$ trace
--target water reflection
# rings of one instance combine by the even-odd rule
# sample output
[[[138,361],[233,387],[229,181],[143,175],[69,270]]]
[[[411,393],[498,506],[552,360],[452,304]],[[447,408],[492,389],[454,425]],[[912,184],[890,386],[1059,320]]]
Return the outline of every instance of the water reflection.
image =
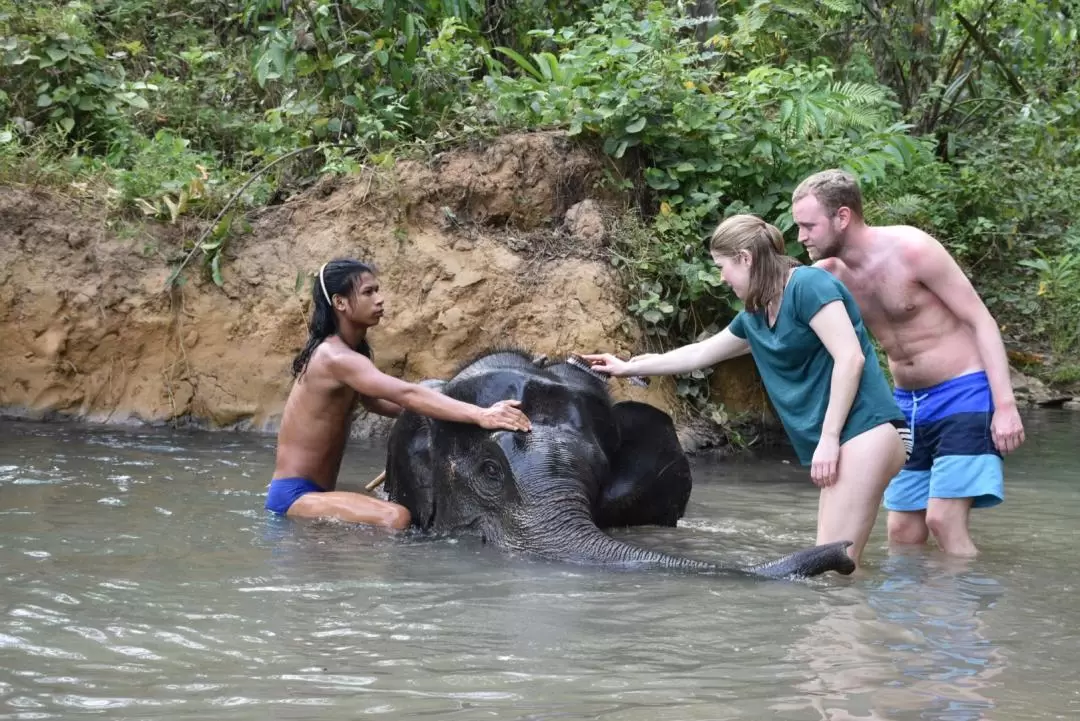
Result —
[[[1009,461],[1007,503],[973,519],[982,556],[959,563],[928,549],[906,554],[888,552],[883,515],[867,549],[868,569],[857,578],[826,577],[799,584],[611,571],[515,558],[469,539],[421,538],[332,523],[291,522],[262,512],[262,496],[272,463],[272,441],[258,437],[0,423],[0,719],[96,716],[112,718],[351,719],[375,713],[403,718],[598,719],[868,719],[950,721],[1080,718],[1074,668],[1080,663],[1080,615],[1074,601],[1080,578],[1070,539],[1080,507],[1073,446],[1080,418],[1032,422],[1031,445]],[[816,490],[798,469],[764,460],[745,464],[697,462],[688,518],[675,529],[638,529],[616,533],[622,540],[707,560],[758,561],[813,542]],[[384,460],[381,448],[350,446],[346,485],[361,486]]]
[[[995,707],[993,696],[996,680],[1008,668],[1007,657],[995,643],[985,615],[994,608],[1005,589],[998,579],[979,573],[976,561],[951,558],[931,552],[894,552],[881,564],[880,573],[866,583],[837,590],[823,606],[821,619],[809,626],[807,635],[791,648],[791,661],[805,664],[815,675],[797,687],[807,695],[785,700],[776,710],[811,710],[823,721],[922,719],[938,721],[983,721]]]

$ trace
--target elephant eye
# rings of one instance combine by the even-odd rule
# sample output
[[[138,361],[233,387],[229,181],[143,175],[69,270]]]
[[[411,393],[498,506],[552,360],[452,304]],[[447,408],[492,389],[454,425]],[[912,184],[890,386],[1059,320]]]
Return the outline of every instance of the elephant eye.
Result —
[[[499,464],[493,460],[489,459],[483,462],[482,469],[483,474],[489,478],[494,479],[501,479],[502,475],[502,470]]]

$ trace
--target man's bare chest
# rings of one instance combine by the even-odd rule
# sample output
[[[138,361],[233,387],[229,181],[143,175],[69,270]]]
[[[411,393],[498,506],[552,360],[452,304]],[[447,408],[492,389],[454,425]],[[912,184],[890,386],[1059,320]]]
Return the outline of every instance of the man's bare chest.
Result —
[[[880,268],[859,274],[848,272],[841,279],[848,288],[859,306],[865,321],[872,326],[882,322],[893,324],[902,324],[915,318],[927,300],[928,290],[906,274],[885,268]]]

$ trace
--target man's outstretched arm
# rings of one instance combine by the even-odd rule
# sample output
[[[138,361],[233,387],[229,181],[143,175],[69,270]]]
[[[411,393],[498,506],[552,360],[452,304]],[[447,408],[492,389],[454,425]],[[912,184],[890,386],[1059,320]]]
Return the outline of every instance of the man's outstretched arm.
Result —
[[[523,412],[517,408],[521,402],[514,400],[499,401],[488,408],[483,408],[451,398],[437,391],[420,384],[409,383],[383,373],[366,357],[353,351],[335,351],[329,359],[329,369],[335,379],[349,386],[364,397],[386,401],[424,416],[442,420],[472,424],[488,429],[502,429],[516,431],[531,431],[531,424]]]
[[[397,417],[404,409],[398,405],[385,399],[362,396],[361,403],[366,410],[387,417]]]

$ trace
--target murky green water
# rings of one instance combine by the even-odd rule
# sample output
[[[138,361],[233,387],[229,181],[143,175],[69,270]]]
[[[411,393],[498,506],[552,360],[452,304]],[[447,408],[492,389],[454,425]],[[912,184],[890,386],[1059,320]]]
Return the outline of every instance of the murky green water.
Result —
[[[1027,419],[1029,443],[1007,462],[1007,503],[975,515],[974,527],[983,555],[973,562],[951,562],[932,551],[890,557],[884,543],[884,513],[866,554],[871,566],[863,576],[794,583],[695,578],[657,573],[617,573],[510,558],[469,540],[419,541],[346,526],[276,520],[262,512],[262,494],[273,462],[273,438],[164,431],[138,431],[0,422],[0,719],[354,719],[364,717],[454,719],[868,719],[968,721],[979,719],[1074,719],[1080,717],[1080,605],[1074,529],[1080,515],[1080,414],[1042,412]],[[814,542],[815,489],[800,470],[775,460],[734,464],[696,463],[696,487],[682,528],[621,533],[621,537],[699,558],[762,558]],[[381,469],[382,449],[358,444],[350,449],[343,488],[358,488]]]

